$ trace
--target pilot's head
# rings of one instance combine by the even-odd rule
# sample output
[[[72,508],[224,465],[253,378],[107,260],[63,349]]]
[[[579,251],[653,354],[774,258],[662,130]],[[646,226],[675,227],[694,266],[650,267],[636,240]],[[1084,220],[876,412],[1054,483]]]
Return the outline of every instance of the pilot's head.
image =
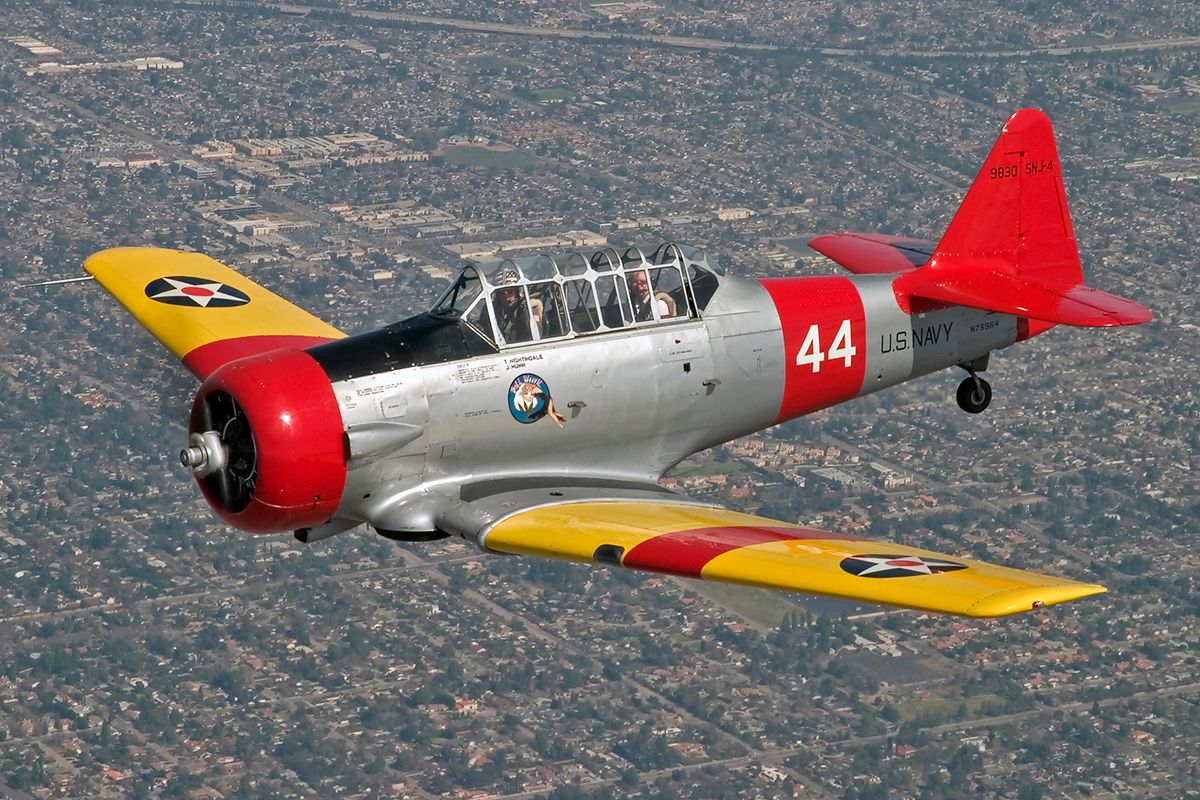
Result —
[[[501,305],[506,308],[511,308],[517,305],[519,301],[519,290],[515,287],[497,289],[496,293]]]
[[[628,278],[629,285],[632,293],[639,297],[648,297],[650,293],[650,288],[647,273],[643,270],[640,270],[629,273]]]
[[[494,279],[495,284],[499,287],[496,291],[497,302],[505,309],[511,309],[517,306],[520,299],[519,276],[516,271],[510,268],[499,270]]]

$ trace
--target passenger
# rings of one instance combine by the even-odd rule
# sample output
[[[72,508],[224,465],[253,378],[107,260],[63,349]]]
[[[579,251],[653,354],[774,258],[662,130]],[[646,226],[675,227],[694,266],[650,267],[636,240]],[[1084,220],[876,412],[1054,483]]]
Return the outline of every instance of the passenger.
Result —
[[[519,277],[513,269],[503,269],[496,275],[495,280],[498,287],[493,294],[493,303],[497,327],[505,343],[516,343],[530,341],[532,337],[528,308],[519,285]]]
[[[650,289],[649,279],[645,270],[638,270],[628,274],[627,279],[634,319],[637,322],[649,321],[653,319],[652,305],[655,301]]]
[[[545,337],[547,334],[545,323],[544,310],[545,304],[542,298],[536,297],[530,298],[530,308],[531,316],[535,329],[538,331],[539,337]]]
[[[660,319],[664,319],[675,316],[675,301],[670,295],[665,292],[657,292],[655,296],[657,303]]]

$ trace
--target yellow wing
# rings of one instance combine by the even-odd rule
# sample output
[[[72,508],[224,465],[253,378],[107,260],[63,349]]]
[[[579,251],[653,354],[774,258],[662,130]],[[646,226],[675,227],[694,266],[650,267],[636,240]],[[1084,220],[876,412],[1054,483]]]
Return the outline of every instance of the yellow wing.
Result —
[[[529,508],[500,519],[482,531],[479,539],[488,551],[549,557],[589,563],[605,563],[634,569],[836,597],[974,617],[1003,616],[1101,593],[1106,588],[904,546],[829,533],[723,509],[670,500],[652,501],[614,500],[573,502]]]
[[[284,347],[302,348],[344,337],[340,331],[211,258],[202,254],[155,248],[115,248],[96,253],[86,260],[83,268],[104,286],[128,311],[194,373],[202,379],[228,361]]]

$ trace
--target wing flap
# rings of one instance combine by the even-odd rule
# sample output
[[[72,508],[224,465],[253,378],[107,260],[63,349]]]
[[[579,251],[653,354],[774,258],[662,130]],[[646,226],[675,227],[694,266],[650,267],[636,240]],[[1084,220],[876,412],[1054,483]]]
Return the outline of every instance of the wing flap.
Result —
[[[236,359],[285,347],[306,347],[345,337],[340,331],[219,262],[202,254],[155,248],[115,248],[96,253],[86,260],[83,268],[108,290],[128,311],[195,374],[202,379],[223,364]]]
[[[479,537],[486,549],[499,552],[556,558],[587,563],[604,563],[633,569],[835,597],[975,617],[1003,616],[1105,592],[1104,587],[980,562],[911,547],[825,532],[723,509],[680,502],[611,500],[562,503],[521,510],[495,522]]]

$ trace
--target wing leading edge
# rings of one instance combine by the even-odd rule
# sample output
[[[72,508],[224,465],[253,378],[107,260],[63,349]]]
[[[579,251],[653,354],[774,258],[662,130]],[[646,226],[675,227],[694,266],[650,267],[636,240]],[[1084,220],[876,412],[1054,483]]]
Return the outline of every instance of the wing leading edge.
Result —
[[[490,551],[606,564],[640,570],[775,589],[794,591],[973,617],[1004,616],[1102,593],[1105,587],[985,563],[906,546],[825,532],[723,509],[671,501],[578,501],[525,509],[498,520],[481,533],[480,542]]]
[[[340,331],[210,257],[201,254],[155,248],[116,248],[98,252],[86,260],[83,268],[108,290],[128,311],[195,374],[202,379],[222,365],[236,359],[285,347],[302,348],[345,337]]]

